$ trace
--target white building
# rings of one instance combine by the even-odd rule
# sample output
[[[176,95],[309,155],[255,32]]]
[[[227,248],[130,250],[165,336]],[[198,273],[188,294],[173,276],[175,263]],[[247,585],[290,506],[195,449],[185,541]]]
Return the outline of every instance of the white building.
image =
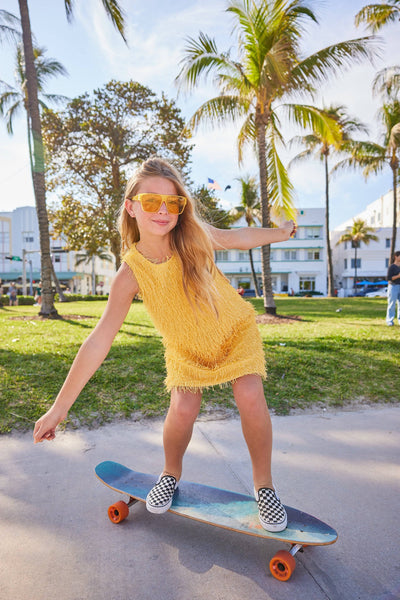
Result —
[[[24,250],[26,254],[26,271],[29,293],[29,283],[31,279],[37,283],[40,279],[40,251],[39,232],[36,211],[35,207],[21,207],[9,212],[0,212],[0,279],[5,283],[11,281],[22,283],[22,261],[10,260],[5,256],[12,256],[22,258]],[[76,267],[75,260],[76,251],[66,252],[62,250],[64,244],[61,239],[54,240],[50,238],[51,253],[55,271],[58,279],[63,284],[73,293],[86,294],[92,293],[92,264],[82,264]],[[94,267],[96,275],[97,290],[105,293],[109,292],[112,279],[115,274],[114,262],[103,261],[96,257]]]
[[[363,211],[335,228],[331,233],[331,240],[333,257],[334,285],[338,290],[342,288],[345,296],[354,294],[355,261],[355,251],[349,242],[337,245],[338,240],[347,228],[351,228],[354,220],[359,219],[365,221],[366,225],[375,228],[375,235],[379,237],[379,242],[371,241],[369,245],[362,244],[357,250],[357,281],[365,280],[372,282],[382,281],[386,279],[390,258],[390,251],[392,232],[393,210],[393,192],[390,191],[368,205]],[[397,209],[397,233],[398,249],[400,249],[400,205]]]
[[[299,209],[297,219],[298,229],[295,237],[285,242],[276,243],[271,246],[271,265],[273,290],[279,293],[286,293],[304,291],[319,291],[326,296],[327,290],[327,279],[325,221],[325,210],[320,208]],[[248,251],[234,250],[224,250],[216,252],[217,265],[224,273],[235,288],[254,289],[250,266]],[[261,283],[261,248],[253,251],[254,266],[258,278]],[[244,218],[235,225],[239,227],[246,226]]]

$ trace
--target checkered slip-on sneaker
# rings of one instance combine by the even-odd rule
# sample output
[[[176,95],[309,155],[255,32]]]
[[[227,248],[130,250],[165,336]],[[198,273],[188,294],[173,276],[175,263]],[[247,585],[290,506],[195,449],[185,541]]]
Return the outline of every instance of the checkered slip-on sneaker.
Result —
[[[146,499],[146,507],[149,512],[158,514],[168,511],[172,503],[173,495],[178,484],[175,477],[167,475],[163,476],[161,474],[156,484],[150,491]]]
[[[274,489],[266,488],[260,488],[258,491],[254,490],[256,500],[258,504],[259,512],[259,519],[263,528],[271,532],[279,532],[284,530],[287,526],[287,516],[286,511]]]

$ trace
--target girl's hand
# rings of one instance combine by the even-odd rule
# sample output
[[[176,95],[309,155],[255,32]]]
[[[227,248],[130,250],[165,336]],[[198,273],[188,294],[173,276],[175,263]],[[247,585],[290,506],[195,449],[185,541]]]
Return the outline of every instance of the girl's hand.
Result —
[[[54,439],[56,435],[55,433],[57,425],[67,416],[58,412],[53,406],[49,411],[42,416],[36,423],[34,429],[33,436],[35,444],[46,440],[50,441]]]
[[[297,230],[297,226],[295,222],[293,220],[289,220],[284,222],[281,227],[286,232],[288,233],[288,238],[293,237],[294,237],[295,234]]]

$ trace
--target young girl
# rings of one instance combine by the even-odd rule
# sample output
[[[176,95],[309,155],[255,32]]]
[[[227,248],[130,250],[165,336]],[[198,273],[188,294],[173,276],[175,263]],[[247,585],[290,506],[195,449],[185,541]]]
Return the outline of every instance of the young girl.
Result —
[[[163,437],[165,460],[163,471],[148,496],[146,505],[150,512],[161,513],[170,509],[174,492],[181,476],[183,456],[191,438],[193,426],[200,409],[203,389],[209,386],[231,383],[252,463],[255,497],[258,504],[260,522],[265,529],[274,532],[284,530],[287,524],[287,515],[273,487],[271,471],[272,432],[270,418],[263,390],[262,379],[265,375],[264,354],[253,307],[241,297],[215,265],[212,251],[220,249],[248,249],[289,239],[296,229],[292,220],[275,229],[255,228],[220,230],[200,221],[179,174],[169,163],[159,157],[146,160],[129,181],[120,216],[123,262],[113,281],[105,312],[93,331],[82,345],[53,406],[36,423],[33,434],[35,443],[54,439],[57,425],[63,420],[84,386],[106,358],[113,340],[130,309],[133,297],[139,292],[156,327],[163,336],[167,375],[165,383],[171,394],[171,400],[164,426]]]

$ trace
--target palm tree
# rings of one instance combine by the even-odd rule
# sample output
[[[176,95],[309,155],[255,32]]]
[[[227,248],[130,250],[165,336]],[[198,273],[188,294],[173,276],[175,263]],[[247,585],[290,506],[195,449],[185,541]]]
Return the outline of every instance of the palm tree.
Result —
[[[201,32],[198,39],[188,38],[182,69],[176,79],[181,87],[192,89],[204,78],[212,74],[221,94],[204,103],[191,118],[188,126],[195,130],[200,123],[207,120],[213,125],[242,119],[243,123],[238,137],[238,156],[241,163],[245,146],[249,145],[257,151],[261,197],[262,227],[271,227],[271,207],[289,216],[294,214],[292,198],[293,189],[277,151],[277,146],[283,139],[280,129],[279,111],[284,111],[289,119],[305,127],[320,128],[332,144],[340,140],[340,131],[335,122],[314,106],[284,103],[290,96],[314,92],[314,86],[325,81],[329,75],[373,55],[373,39],[368,37],[340,43],[326,48],[302,60],[300,52],[300,42],[303,32],[303,20],[318,21],[305,0],[263,0],[231,0],[226,11],[234,17],[238,34],[237,57],[231,57],[231,52],[219,52],[216,42]],[[264,304],[266,312],[276,314],[276,308],[273,297],[270,262],[270,247],[265,245],[262,249]]]
[[[254,226],[261,221],[261,207],[260,203],[258,185],[255,178],[248,175],[244,177],[237,178],[241,185],[240,205],[233,208],[230,212],[233,222],[235,222],[244,217],[248,226]],[[249,249],[249,257],[255,292],[258,298],[260,295],[258,280],[255,272],[252,249]]]
[[[392,232],[390,252],[390,256],[393,257],[396,247],[397,223],[397,186],[399,174],[400,126],[400,100],[395,99],[383,104],[378,114],[378,116],[383,126],[383,140],[381,144],[368,141],[366,142],[356,142],[349,149],[351,156],[336,165],[334,170],[349,168],[355,169],[359,168],[363,168],[363,174],[366,179],[372,174],[378,174],[388,165],[392,172],[393,200],[393,213]]]
[[[32,37],[28,4],[28,0],[18,0],[21,20],[25,64],[29,119],[31,124],[33,144],[33,169],[32,174],[34,191],[39,228],[41,257],[42,301],[39,314],[49,317],[56,317],[58,314],[54,306],[54,299],[51,287],[52,262],[50,253],[49,226],[46,202],[46,194],[44,170],[44,152],[41,128],[41,122],[38,97],[38,85],[36,73]],[[117,0],[101,0],[107,14],[125,41],[124,28],[124,16]],[[68,20],[71,20],[73,13],[73,0],[64,0]]]
[[[341,105],[333,105],[323,108],[324,112],[338,124],[341,132],[341,142],[339,144],[332,144],[326,136],[322,132],[315,130],[310,134],[303,136],[298,136],[292,139],[290,143],[299,143],[306,146],[306,150],[300,153],[291,161],[290,166],[306,158],[315,157],[319,158],[324,164],[325,178],[325,224],[327,255],[328,273],[328,296],[332,297],[334,294],[334,289],[332,255],[332,251],[330,241],[330,210],[329,187],[329,157],[332,152],[345,151],[347,146],[351,139],[351,135],[355,132],[368,132],[367,127],[356,118],[349,117],[346,113],[346,108]]]
[[[33,169],[32,140],[31,135],[31,128],[29,118],[25,68],[22,44],[17,44],[16,51],[15,77],[17,86],[13,87],[4,81],[0,80],[0,114],[6,121],[7,132],[13,136],[13,124],[15,117],[19,116],[21,111],[25,110],[27,125],[27,132],[31,169]],[[39,97],[39,103],[42,108],[47,108],[46,102],[60,103],[68,99],[64,96],[44,93],[44,89],[48,79],[60,75],[67,75],[67,71],[60,62],[51,58],[45,58],[45,48],[33,47],[34,54],[35,66],[37,76]]]
[[[21,25],[20,20],[14,15],[3,9],[0,9],[0,43],[4,40],[15,42],[19,41],[21,39],[20,26]]]
[[[361,9],[355,16],[355,25],[358,26],[364,24],[373,32],[375,33],[388,24],[394,22],[399,21],[400,17],[400,0],[389,0],[386,2],[382,2],[379,4],[370,4]]]
[[[346,232],[342,234],[337,243],[337,245],[341,243],[350,242],[355,251],[354,266],[355,271],[354,280],[354,293],[356,293],[357,277],[357,249],[361,247],[361,243],[368,245],[372,241],[379,241],[379,237],[373,233],[375,229],[366,225],[365,221],[361,219],[354,219],[352,227],[348,227]]]
[[[92,247],[94,248],[90,248],[84,252],[77,253],[75,256],[75,265],[78,266],[82,264],[92,264],[92,271],[91,275],[92,279],[92,294],[95,295],[96,293],[96,285],[95,262],[96,257],[106,261],[113,262],[112,257],[101,249],[96,248]]]

